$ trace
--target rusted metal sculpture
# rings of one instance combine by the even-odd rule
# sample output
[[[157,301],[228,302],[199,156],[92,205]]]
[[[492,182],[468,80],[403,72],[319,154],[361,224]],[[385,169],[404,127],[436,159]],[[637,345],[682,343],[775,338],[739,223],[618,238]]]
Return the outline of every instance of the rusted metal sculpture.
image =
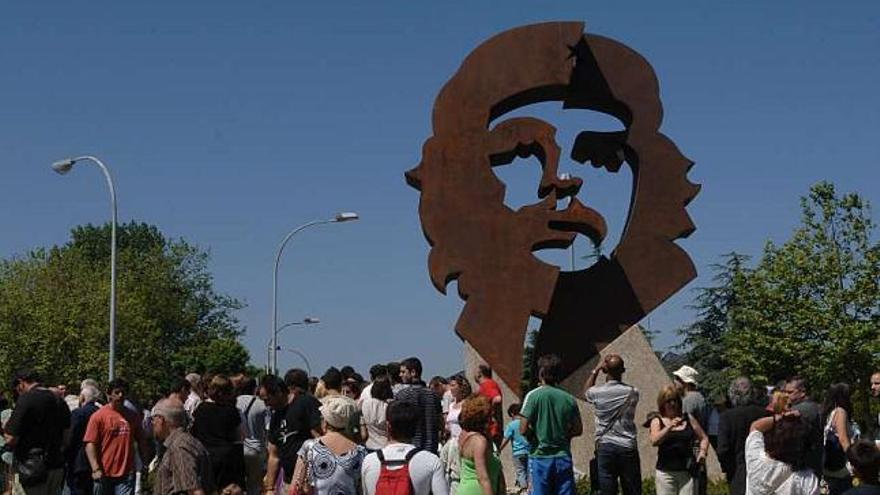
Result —
[[[700,190],[685,177],[692,164],[659,129],[662,118],[658,81],[649,63],[635,51],[611,39],[583,33],[582,22],[556,22],[525,26],[504,32],[477,46],[439,93],[433,110],[433,135],[424,143],[421,164],[405,174],[408,184],[422,192],[419,209],[423,230],[432,248],[429,257],[429,273],[434,286],[444,294],[448,283],[457,279],[459,294],[466,303],[455,328],[459,336],[470,343],[507,384],[518,391],[522,369],[522,349],[530,315],[542,318],[535,354],[556,353],[562,358],[567,375],[575,370],[697,275],[688,254],[674,243],[696,229],[684,208]],[[561,150],[554,140],[555,128],[541,119],[525,117],[501,119],[504,114],[527,105],[547,101],[561,101],[564,108],[588,109],[610,114],[625,124],[621,132],[579,132],[570,155],[574,160],[616,172],[625,161],[634,175],[629,213],[620,242],[608,258],[603,257],[587,269],[567,273],[534,257],[533,250],[568,247],[579,232],[598,243],[607,235],[604,217],[575,198],[583,182],[579,178],[561,180],[557,172]],[[543,168],[537,203],[514,210],[504,204],[505,185],[493,174],[493,167],[506,165],[517,157],[537,156]],[[571,196],[568,208],[556,210],[558,200]]]

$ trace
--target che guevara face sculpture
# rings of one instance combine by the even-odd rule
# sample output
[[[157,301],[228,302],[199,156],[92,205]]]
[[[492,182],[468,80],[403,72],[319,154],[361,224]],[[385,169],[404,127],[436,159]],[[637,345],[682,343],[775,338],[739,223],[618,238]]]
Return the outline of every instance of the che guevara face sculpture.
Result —
[[[507,384],[517,390],[522,372],[522,349],[530,315],[542,319],[535,355],[554,353],[561,357],[567,374],[574,370],[697,275],[689,256],[673,242],[696,229],[684,208],[700,189],[685,178],[692,164],[660,130],[662,110],[657,79],[650,65],[638,53],[611,39],[583,33],[582,22],[553,22],[516,28],[497,35],[475,49],[438,94],[433,111],[433,135],[424,144],[420,165],[406,173],[407,183],[422,192],[419,211],[423,229],[430,244],[429,271],[434,286],[443,293],[450,281],[457,280],[460,297],[466,302],[455,328],[460,337],[470,343]],[[621,132],[580,132],[569,154],[573,160],[616,172],[624,162],[630,166],[634,177],[629,212],[622,237],[610,256],[581,271],[565,272],[533,256],[536,249],[568,247],[579,233],[599,243],[608,231],[603,216],[574,197],[582,186],[581,179],[560,180],[557,169],[562,151],[555,141],[555,127],[541,119],[526,117],[503,119],[506,113],[530,104],[557,100],[565,107],[606,112],[625,124]],[[535,156],[544,168],[534,204],[514,210],[504,204],[505,186],[492,171],[511,162],[517,157]],[[557,209],[560,199],[573,197],[567,208]]]

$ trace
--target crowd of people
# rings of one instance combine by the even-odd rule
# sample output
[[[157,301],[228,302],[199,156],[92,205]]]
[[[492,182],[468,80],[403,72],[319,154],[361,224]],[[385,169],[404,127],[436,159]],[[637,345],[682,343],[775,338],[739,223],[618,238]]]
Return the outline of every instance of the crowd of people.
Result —
[[[787,495],[880,495],[880,415],[874,425],[874,436],[862,433],[854,421],[850,386],[844,383],[832,384],[827,391],[822,405],[811,399],[806,378],[793,376],[767,389],[757,390],[748,377],[738,377],[730,385],[726,399],[710,405],[698,389],[699,372],[688,365],[673,372],[673,383],[660,390],[656,402],[657,410],[650,413],[642,426],[648,429],[648,437],[657,450],[655,488],[658,495],[701,495],[707,493],[707,475],[705,463],[710,447],[714,448],[732,495],[782,494]],[[617,494],[619,486],[624,495],[640,494],[642,490],[635,415],[640,392],[623,381],[624,364],[619,355],[609,355],[596,368],[588,381],[585,398],[596,409],[595,488],[604,495]],[[880,371],[870,377],[872,396],[880,399]],[[596,386],[597,376],[606,374],[606,383]]]
[[[319,379],[295,368],[281,376],[209,375],[190,374],[179,379],[161,396],[148,403],[137,401],[125,380],[117,378],[101,387],[92,379],[83,380],[78,394],[67,394],[67,387],[46,387],[34,371],[17,372],[13,382],[14,406],[2,411],[4,493],[131,495],[150,494],[385,495],[493,495],[515,493],[574,495],[576,488],[571,443],[584,432],[577,398],[559,386],[563,370],[559,358],[550,354],[537,359],[538,386],[508,408],[506,425],[502,409],[502,391],[489,367],[481,364],[473,377],[460,374],[423,380],[422,363],[416,358],[371,366],[367,380],[349,366],[328,369]],[[705,460],[714,447],[733,494],[818,494],[824,485],[830,495],[878,495],[879,447],[854,425],[849,386],[836,383],[827,391],[823,407],[811,399],[805,379],[793,376],[768,394],[758,393],[746,376],[730,384],[727,407],[711,407],[698,389],[699,372],[685,365],[673,373],[674,381],[658,393],[656,408],[640,426],[657,451],[655,485],[658,495],[695,495],[707,493]],[[589,378],[582,396],[595,415],[594,456],[589,470],[594,492],[605,495],[642,493],[636,412],[641,393],[625,381],[624,359],[614,354],[604,357]],[[507,486],[499,454],[510,446],[516,474]],[[880,371],[871,377],[871,393],[880,398]]]

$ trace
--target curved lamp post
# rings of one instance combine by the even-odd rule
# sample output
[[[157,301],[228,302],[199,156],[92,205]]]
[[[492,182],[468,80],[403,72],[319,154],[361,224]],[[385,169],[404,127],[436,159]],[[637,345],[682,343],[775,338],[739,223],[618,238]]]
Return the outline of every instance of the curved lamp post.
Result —
[[[116,196],[114,184],[108,167],[96,157],[87,155],[57,161],[52,164],[52,169],[59,174],[63,175],[69,172],[75,163],[82,161],[90,161],[101,169],[106,179],[109,188],[111,199],[111,271],[109,320],[110,318],[109,339],[109,355],[108,372],[109,382],[115,378],[115,352],[116,320],[115,316],[116,298],[115,294],[116,280],[116,242],[117,208]]]
[[[331,219],[311,221],[294,229],[287,234],[282,241],[277,251],[274,265],[273,280],[272,311],[271,323],[272,349],[272,362],[271,370],[277,374],[277,335],[279,330],[277,324],[277,300],[278,272],[282,253],[286,245],[295,234],[307,228],[317,225],[354,221],[359,219],[358,214],[353,212],[341,212]]]
[[[315,317],[307,317],[300,321],[289,322],[279,327],[277,333],[279,333],[286,328],[293,326],[304,325],[311,325],[320,323],[320,319]],[[272,372],[271,368],[272,350],[272,337],[267,342],[267,354],[266,373],[268,374]]]
[[[311,378],[312,374],[311,371],[310,364],[306,356],[300,351],[294,348],[279,348],[280,349],[292,353],[298,356],[302,359],[305,364],[307,373]]]

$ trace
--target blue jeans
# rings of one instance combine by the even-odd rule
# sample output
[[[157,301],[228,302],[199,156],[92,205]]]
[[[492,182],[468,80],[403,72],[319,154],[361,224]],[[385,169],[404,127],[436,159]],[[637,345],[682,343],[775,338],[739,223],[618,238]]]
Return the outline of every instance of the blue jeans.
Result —
[[[135,491],[135,474],[132,472],[125,476],[116,478],[104,477],[99,480],[94,482],[93,495],[134,495]]]
[[[601,495],[618,495],[618,479],[622,488],[622,495],[641,495],[641,479],[639,454],[637,449],[630,449],[611,444],[599,444],[597,457],[598,463],[599,486]]]
[[[516,479],[515,485],[520,488],[527,488],[528,482],[529,456],[527,455],[514,455],[513,457]]]
[[[539,457],[529,457],[528,464],[532,487],[531,495],[575,495],[574,475],[571,456],[566,456],[545,458]]]

